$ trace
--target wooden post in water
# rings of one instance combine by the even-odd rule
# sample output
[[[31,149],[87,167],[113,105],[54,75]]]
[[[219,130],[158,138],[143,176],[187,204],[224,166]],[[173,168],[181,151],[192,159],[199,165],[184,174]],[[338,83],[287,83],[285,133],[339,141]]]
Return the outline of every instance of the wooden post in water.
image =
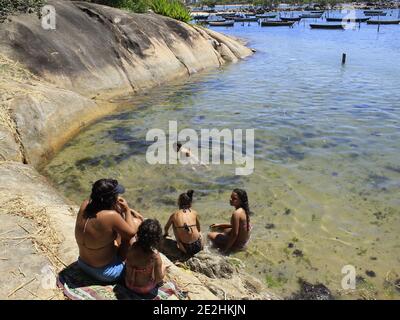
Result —
[[[378,16],[378,27],[377,31],[379,34],[380,26],[380,16]]]
[[[346,62],[346,53],[343,53],[342,56],[342,64],[343,66]]]

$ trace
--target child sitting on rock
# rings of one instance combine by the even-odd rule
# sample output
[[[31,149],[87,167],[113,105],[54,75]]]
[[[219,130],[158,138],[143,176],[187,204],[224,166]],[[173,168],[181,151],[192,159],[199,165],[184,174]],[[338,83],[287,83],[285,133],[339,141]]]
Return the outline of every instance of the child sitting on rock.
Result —
[[[162,262],[160,254],[156,249],[162,237],[162,229],[160,224],[157,220],[147,219],[141,224],[137,233],[137,240],[130,248],[127,254],[125,282],[126,287],[138,294],[147,294],[153,291],[163,279],[165,275],[166,269]]]

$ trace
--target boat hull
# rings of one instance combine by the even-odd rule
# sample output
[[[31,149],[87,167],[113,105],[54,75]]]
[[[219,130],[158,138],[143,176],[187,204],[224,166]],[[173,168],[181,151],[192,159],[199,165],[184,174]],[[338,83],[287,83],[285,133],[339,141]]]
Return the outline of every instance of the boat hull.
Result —
[[[237,22],[257,22],[258,20],[258,18],[256,17],[248,17],[244,18],[234,18],[234,21]]]
[[[295,21],[262,21],[261,24],[262,27],[272,27],[289,26],[289,27],[293,26],[294,22]]]
[[[341,24],[310,24],[310,27],[313,29],[344,29],[344,26]]]
[[[301,20],[303,18],[299,17],[281,17],[279,18],[283,21],[292,21],[296,22]]]
[[[385,16],[388,14],[386,13],[364,13],[365,16],[370,16],[368,17],[377,16]]]
[[[209,24],[209,26],[213,26],[216,27],[218,26],[225,27],[223,26],[228,27],[234,26],[234,21],[211,21],[207,24]]]
[[[388,25],[390,24],[398,24],[396,25],[400,24],[400,20],[385,20],[387,21],[383,20],[371,20],[367,21],[367,24],[375,25],[382,24]]]
[[[310,18],[317,19],[322,17],[322,14],[304,14],[300,16],[303,20],[304,19]]]
[[[344,18],[326,18],[326,21],[331,22],[337,22],[352,23],[356,23],[365,22],[369,20],[370,19],[369,17],[363,18],[346,18],[342,17]]]

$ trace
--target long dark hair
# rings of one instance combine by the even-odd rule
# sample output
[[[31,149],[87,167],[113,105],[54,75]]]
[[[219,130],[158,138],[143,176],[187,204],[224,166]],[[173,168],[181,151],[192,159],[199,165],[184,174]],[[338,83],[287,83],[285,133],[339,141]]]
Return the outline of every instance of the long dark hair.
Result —
[[[136,244],[140,246],[143,250],[149,252],[156,248],[159,244],[161,240],[162,236],[162,229],[160,224],[158,220],[154,219],[145,219],[139,227],[137,234],[137,240]]]
[[[189,190],[185,193],[183,193],[179,196],[178,201],[179,210],[180,209],[184,210],[190,209],[192,205],[193,197],[194,190]]]
[[[84,214],[85,212],[86,217],[95,217],[97,213],[103,210],[112,210],[116,209],[117,200],[118,198],[118,193],[114,191],[118,185],[118,181],[111,179],[100,179],[93,184],[89,203],[86,208]]]
[[[247,231],[251,230],[250,229],[250,216],[251,212],[249,206],[248,198],[247,193],[245,190],[236,188],[232,191],[236,194],[237,194],[240,201],[240,207],[244,210],[246,214],[247,226]]]

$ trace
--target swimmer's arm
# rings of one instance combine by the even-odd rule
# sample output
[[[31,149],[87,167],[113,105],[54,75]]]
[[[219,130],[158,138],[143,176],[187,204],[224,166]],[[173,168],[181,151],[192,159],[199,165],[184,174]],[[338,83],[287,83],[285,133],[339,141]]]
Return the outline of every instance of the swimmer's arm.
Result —
[[[225,248],[225,251],[228,251],[234,244],[239,234],[239,215],[235,214],[233,214],[231,220],[232,229],[231,230],[229,234],[228,241]]]

